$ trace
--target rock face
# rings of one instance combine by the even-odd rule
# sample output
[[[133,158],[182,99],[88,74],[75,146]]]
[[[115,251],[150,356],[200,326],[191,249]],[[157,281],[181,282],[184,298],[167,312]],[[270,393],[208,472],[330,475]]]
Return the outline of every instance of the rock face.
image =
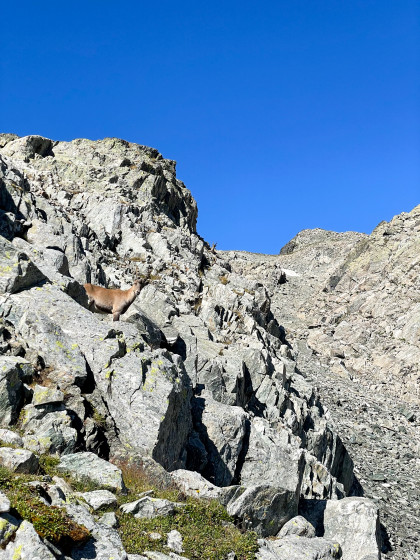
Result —
[[[411,240],[409,233],[418,232],[419,209],[378,227],[370,237],[355,233],[337,234],[320,230],[302,232],[276,256],[214,251],[196,232],[197,203],[175,173],[176,164],[153,149],[112,138],[96,141],[57,142],[37,136],[0,135],[0,422],[5,429],[18,425],[23,431],[23,447],[36,453],[60,454],[60,468],[115,490],[124,490],[122,479],[108,459],[127,461],[134,455],[173,472],[180,489],[220,500],[243,527],[255,529],[261,536],[275,536],[290,519],[316,511],[317,538],[334,534],[334,521],[328,528],[325,502],[338,503],[361,492],[344,439],[348,445],[347,431],[337,430],[325,401],[335,410],[331,397],[343,381],[381,384],[381,371],[387,370],[389,390],[400,386],[408,407],[415,393],[418,360],[418,235]],[[148,283],[119,322],[88,309],[84,283],[127,289],[139,273]],[[307,551],[315,558],[336,558],[339,553],[331,542],[303,537],[299,543],[291,533],[261,548],[261,558],[278,558]],[[81,548],[78,558],[100,558],[102,554],[125,555],[112,527],[89,519],[96,540]],[[410,430],[418,420],[408,409],[405,416]],[[75,506],[71,513],[75,518],[86,515]],[[154,557],[152,552],[142,551],[144,557]],[[110,548],[101,549],[101,538]]]

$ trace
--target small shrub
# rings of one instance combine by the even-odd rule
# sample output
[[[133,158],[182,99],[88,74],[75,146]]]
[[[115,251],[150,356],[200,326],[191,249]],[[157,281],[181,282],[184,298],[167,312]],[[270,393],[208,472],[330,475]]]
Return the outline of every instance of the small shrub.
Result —
[[[35,529],[40,536],[47,539],[64,550],[68,550],[87,541],[90,537],[90,533],[84,526],[80,525],[72,520],[63,509],[55,506],[49,506],[42,502],[36,493],[35,489],[26,483],[36,478],[29,475],[17,475],[0,466],[0,487],[8,497],[11,503],[11,510],[15,515],[32,523]]]
[[[229,281],[227,276],[225,275],[219,277],[220,282],[224,285],[228,284]]]

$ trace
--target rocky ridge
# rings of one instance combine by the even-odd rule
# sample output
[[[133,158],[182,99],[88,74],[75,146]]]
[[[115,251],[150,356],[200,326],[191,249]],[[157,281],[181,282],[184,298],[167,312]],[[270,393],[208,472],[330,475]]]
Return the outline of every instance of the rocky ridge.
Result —
[[[109,462],[130,462],[180,488],[184,493],[218,500],[242,529],[252,529],[260,536],[258,558],[358,558],[363,550],[379,558],[381,543],[377,508],[373,500],[358,497],[362,492],[345,445],[348,433],[334,427],[314,380],[320,369],[304,348],[306,316],[292,310],[305,301],[292,290],[299,270],[276,257],[251,259],[240,254],[213,251],[196,232],[197,207],[189,191],[175,176],[175,164],[153,149],[119,140],[56,142],[37,136],[0,135],[1,270],[0,275],[1,348],[0,419],[9,439],[22,438],[5,456],[28,453],[33,457],[61,456],[61,472],[104,473],[95,483],[114,492],[125,492],[124,482]],[[80,502],[67,508],[67,515],[90,532],[90,540],[66,549],[67,558],[127,558],[119,533],[109,512],[111,526],[99,520]],[[138,272],[149,282],[119,322],[90,311],[82,283],[89,282],[122,289],[129,287]],[[4,559],[14,555],[19,542],[35,542],[47,550],[42,558],[62,558],[63,552],[32,532],[32,525],[14,518],[10,531],[17,536],[4,538]],[[176,548],[132,551],[128,558],[182,558],[182,537],[171,533],[167,540]],[[123,515],[166,516],[184,506],[149,503],[144,496]],[[327,288],[344,290],[348,248],[364,240],[360,234],[337,236],[343,273]],[[292,531],[268,542],[300,512],[314,526],[313,535],[297,541]],[[354,525],[353,543],[337,529],[349,514]],[[272,276],[261,279],[256,268],[269,262]],[[73,492],[60,481],[62,508]],[[43,487],[47,503],[53,504],[57,490]],[[322,274],[315,274],[305,294],[318,287]],[[404,352],[406,363],[411,364],[413,342]],[[331,268],[326,260],[321,271],[327,278]],[[331,500],[342,504],[343,508],[326,508]],[[325,316],[333,303],[325,300]],[[358,507],[343,506],[352,499]],[[88,466],[102,459],[101,467]],[[28,471],[35,472],[38,467],[34,462]],[[293,255],[296,244],[285,251]]]

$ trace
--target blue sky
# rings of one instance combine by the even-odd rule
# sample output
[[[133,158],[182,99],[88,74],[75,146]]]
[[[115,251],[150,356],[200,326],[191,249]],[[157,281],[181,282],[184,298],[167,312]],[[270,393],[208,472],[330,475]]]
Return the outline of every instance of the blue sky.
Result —
[[[0,68],[0,131],[20,134],[39,134],[62,141],[84,136],[93,139],[114,136],[158,148],[164,156],[178,161],[177,172],[197,200],[199,208],[198,233],[219,248],[275,253],[301,229],[319,227],[338,231],[353,230],[369,232],[381,221],[413,208],[420,200],[420,3],[416,0],[310,0],[179,2],[162,0],[155,2],[93,0],[37,3],[27,0],[3,4]]]

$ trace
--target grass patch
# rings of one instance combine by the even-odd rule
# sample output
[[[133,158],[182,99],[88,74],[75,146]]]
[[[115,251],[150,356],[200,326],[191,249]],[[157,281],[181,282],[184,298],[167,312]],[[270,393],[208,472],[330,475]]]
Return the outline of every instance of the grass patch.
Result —
[[[78,524],[71,519],[63,509],[55,506],[49,506],[43,503],[39,498],[35,489],[26,484],[37,477],[27,475],[17,475],[0,466],[0,488],[8,497],[11,503],[12,513],[15,513],[19,517],[32,523],[35,529],[40,536],[47,539],[64,550],[69,550],[74,546],[86,542],[90,537],[89,531],[83,526]]]
[[[215,501],[208,501],[188,498],[185,507],[181,508],[172,516],[159,517],[152,519],[137,519],[130,515],[124,514],[119,514],[120,530],[121,538],[127,553],[140,554],[145,550],[152,550],[169,553],[166,545],[166,534],[175,529],[179,531],[183,538],[184,555],[192,560],[224,560],[229,553],[234,551],[239,560],[253,560],[258,549],[257,536],[254,532],[241,533],[223,507]],[[159,532],[164,537],[160,542],[149,538],[152,532]]]

